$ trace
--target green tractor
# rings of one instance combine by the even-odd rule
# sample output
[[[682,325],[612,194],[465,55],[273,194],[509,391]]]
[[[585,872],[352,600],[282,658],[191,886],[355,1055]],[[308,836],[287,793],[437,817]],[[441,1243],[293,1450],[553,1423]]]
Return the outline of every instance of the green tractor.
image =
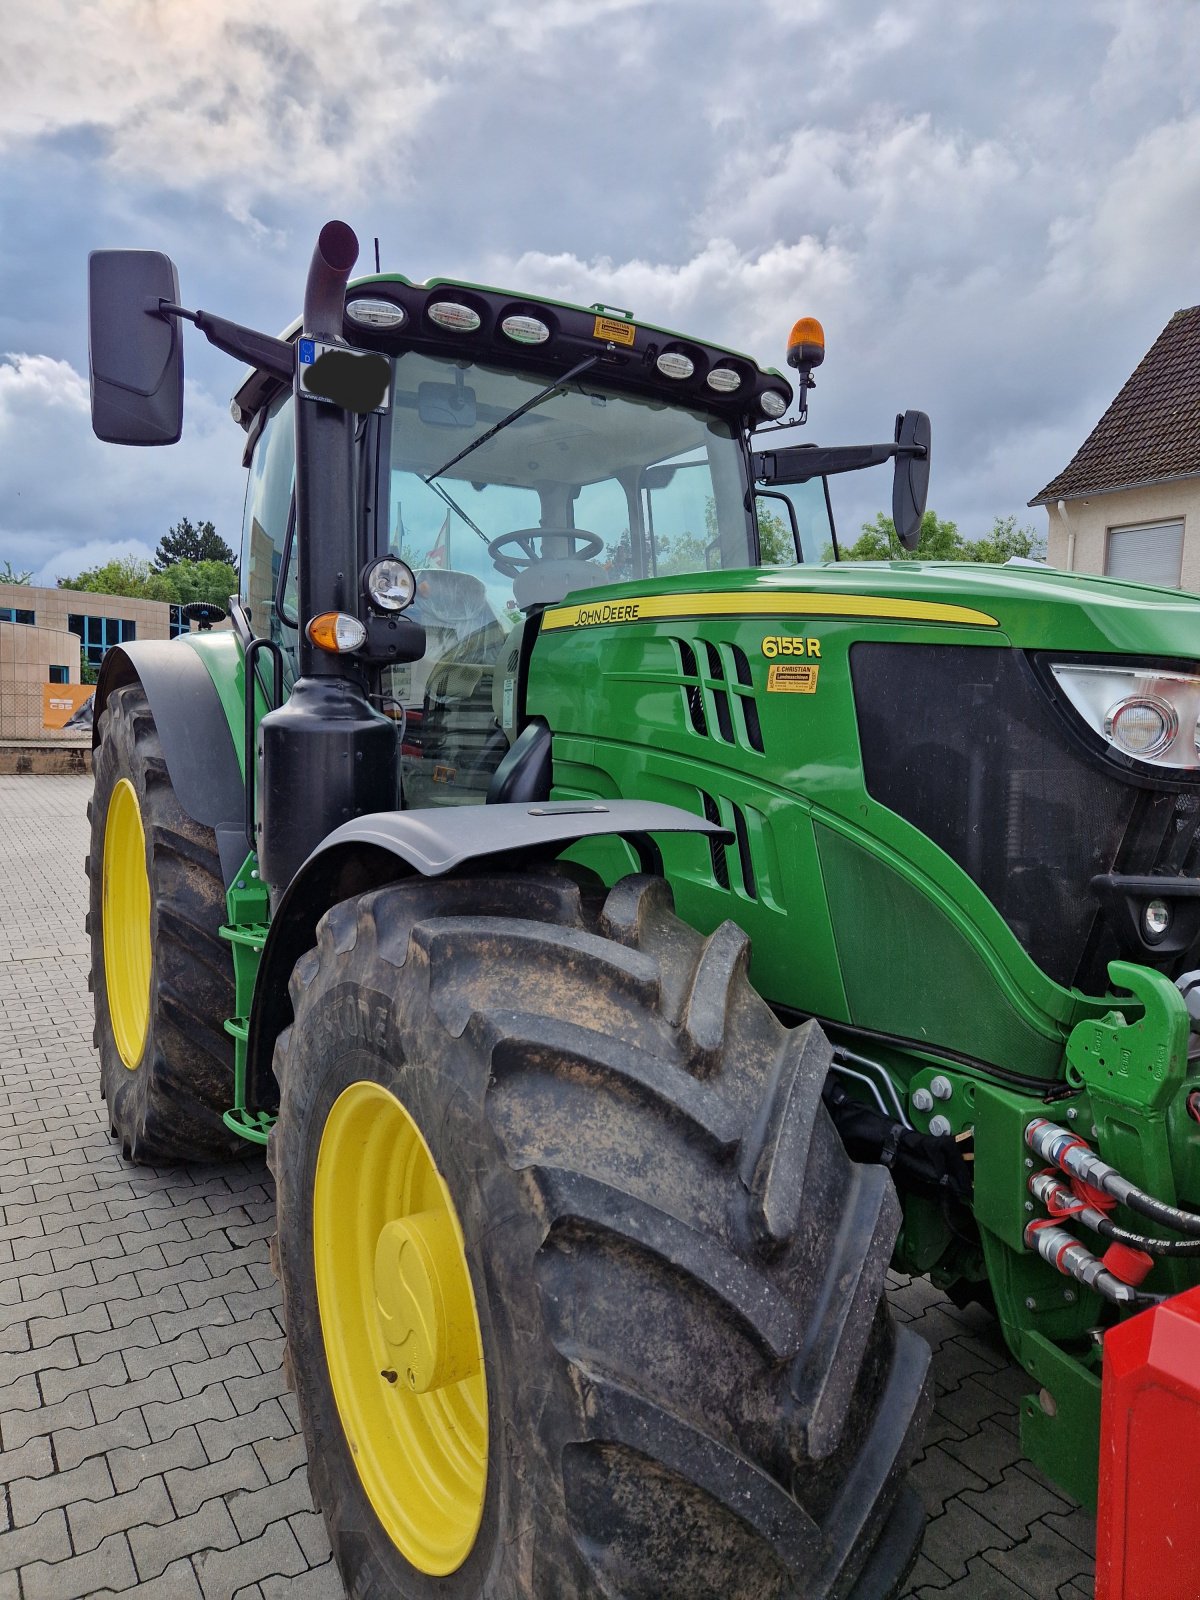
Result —
[[[894,460],[893,516],[910,549],[918,534],[929,469],[929,421],[907,411],[885,445],[771,448],[824,352],[817,324],[797,323],[788,352],[798,380],[603,304],[583,308],[479,285],[378,274],[349,282],[358,242],[331,222],[315,248],[301,319],[278,340],[181,304],[173,264],[154,252],[95,252],[90,261],[93,426],[117,444],[173,444],[182,431],[182,320],[251,367],[233,400],[249,470],[239,587],[226,628],[110,650],[97,688],[90,919],[97,1044],[113,1133],[132,1161],[216,1159],[262,1144],[277,1181],[278,1267],[311,1481],[348,1592],[364,1597],[793,1596],[880,1600],[900,1590],[924,1521],[904,1471],[920,1446],[928,1402],[928,1349],[887,1310],[888,1263],[990,1303],[1035,1389],[1021,1418],[1027,1453],[1082,1500],[1094,1499],[1104,1329],[1197,1279],[1200,1103],[1179,976],[1199,933],[1196,603],[1177,594],[1021,567],[819,564],[833,533],[829,477]]]

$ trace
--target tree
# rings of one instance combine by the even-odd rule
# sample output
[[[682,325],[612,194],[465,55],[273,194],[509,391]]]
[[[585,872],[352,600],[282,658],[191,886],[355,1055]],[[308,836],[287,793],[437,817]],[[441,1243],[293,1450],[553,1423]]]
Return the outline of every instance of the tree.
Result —
[[[759,500],[757,514],[761,564],[765,566],[792,566],[796,564],[796,552],[791,528],[782,516],[766,508]]]
[[[75,577],[59,577],[56,582],[59,588],[145,599],[147,582],[152,572],[150,564],[133,556],[114,559],[96,568],[84,570]]]
[[[879,512],[873,522],[863,524],[859,539],[852,545],[841,549],[842,561],[902,560],[1003,563],[1013,557],[1040,558],[1045,554],[1044,542],[1031,527],[1017,528],[1015,517],[997,517],[989,534],[976,541],[964,539],[954,522],[938,518],[933,511],[927,509],[922,519],[920,535],[916,549],[908,552],[899,543],[892,519]],[[833,557],[830,545],[826,550],[826,559]]]
[[[6,559],[0,569],[0,583],[22,586],[29,586],[33,575],[32,570],[28,570],[19,572],[13,568],[10,561]]]
[[[215,562],[236,567],[236,556],[234,550],[217,534],[212,521],[203,521],[197,527],[185,516],[163,536],[156,551],[153,565],[155,572],[161,572],[183,561],[194,563]]]
[[[179,560],[157,573],[148,562],[131,557],[113,559],[98,568],[85,570],[73,578],[58,578],[59,588],[182,604],[197,600],[215,604],[227,610],[230,596],[238,587],[237,571],[232,564],[216,560]]]

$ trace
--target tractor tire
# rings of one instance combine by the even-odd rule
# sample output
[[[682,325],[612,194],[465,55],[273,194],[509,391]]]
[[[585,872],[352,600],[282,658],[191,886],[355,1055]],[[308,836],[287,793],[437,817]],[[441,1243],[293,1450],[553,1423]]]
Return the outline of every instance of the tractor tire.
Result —
[[[115,689],[102,712],[94,760],[95,790],[89,809],[91,840],[87,868],[90,880],[88,924],[95,1019],[93,1041],[100,1055],[101,1082],[112,1131],[126,1159],[140,1164],[219,1160],[244,1152],[244,1142],[223,1124],[222,1113],[233,1104],[234,1044],[222,1025],[236,1009],[231,954],[218,932],[227,908],[214,833],[186,815],[175,796],[150,708],[140,684]]]
[[[921,1443],[928,1402],[928,1346],[891,1322],[883,1290],[900,1211],[885,1169],[850,1163],[820,1099],[830,1051],[816,1023],[786,1030],[749,985],[747,936],[728,922],[706,939],[676,918],[666,882],[642,875],[598,894],[557,869],[386,886],[334,906],[290,980],[294,1019],[275,1047],[282,1105],[267,1151],[277,1182],[278,1256],[291,1373],[307,1445],[310,1481],[347,1593],[359,1600],[685,1600],[884,1600],[898,1592],[918,1550],[925,1517],[904,1472]]]

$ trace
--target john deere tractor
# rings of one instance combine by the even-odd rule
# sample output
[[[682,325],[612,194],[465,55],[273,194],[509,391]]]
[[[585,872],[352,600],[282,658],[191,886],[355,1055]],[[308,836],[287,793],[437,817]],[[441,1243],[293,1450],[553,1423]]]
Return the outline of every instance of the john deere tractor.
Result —
[[[348,1590],[358,1596],[888,1597],[903,1586],[923,1525],[905,1470],[920,1444],[928,1397],[926,1346],[890,1320],[883,1289],[889,1261],[994,1305],[1009,1344],[1034,1381],[1021,1421],[1029,1455],[1082,1499],[1094,1495],[1103,1336],[1122,1318],[1196,1280],[1200,1097],[1178,976],[1200,931],[1197,603],[1178,594],[1018,567],[823,564],[836,474],[893,461],[895,526],[913,547],[929,472],[929,421],[909,410],[884,444],[779,447],[775,429],[803,419],[824,343],[815,322],[797,323],[788,351],[796,379],[601,303],[585,308],[468,283],[351,275],[358,243],[336,222],[319,235],[300,320],[276,339],[181,304],[174,266],[155,252],[97,251],[90,263],[93,424],[101,439],[172,444],[181,434],[183,320],[251,367],[232,403],[249,470],[239,587],[226,628],[110,650],[97,688],[90,919],[98,1044],[113,1133],[132,1161],[218,1158],[265,1143],[278,1192],[278,1265],[312,1486]]]

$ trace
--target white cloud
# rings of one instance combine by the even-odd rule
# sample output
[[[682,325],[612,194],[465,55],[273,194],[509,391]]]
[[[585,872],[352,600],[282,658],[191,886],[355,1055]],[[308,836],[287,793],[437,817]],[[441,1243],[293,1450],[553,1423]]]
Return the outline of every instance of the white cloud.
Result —
[[[168,528],[182,516],[213,520],[220,535],[237,548],[244,477],[239,470],[242,436],[224,407],[194,383],[186,387],[184,445],[170,449],[124,449],[99,443],[90,430],[87,380],[68,363],[39,354],[21,354],[0,360],[0,561],[8,558],[17,569],[32,569],[46,582],[119,554],[149,555]]]

